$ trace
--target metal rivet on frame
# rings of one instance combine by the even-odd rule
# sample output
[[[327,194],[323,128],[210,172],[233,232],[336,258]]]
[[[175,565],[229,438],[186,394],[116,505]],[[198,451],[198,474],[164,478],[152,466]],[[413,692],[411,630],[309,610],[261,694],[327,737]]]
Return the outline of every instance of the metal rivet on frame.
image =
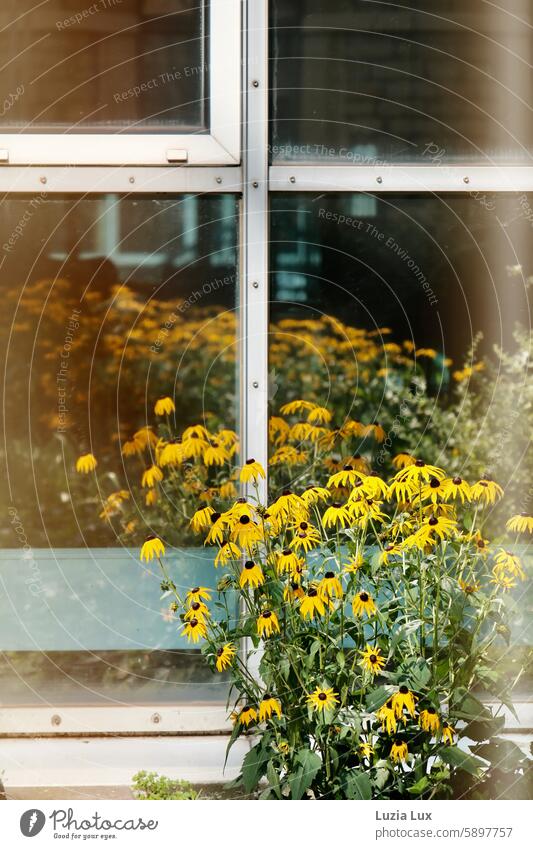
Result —
[[[257,281],[253,281],[252,284],[253,288],[257,289],[258,287],[259,289],[259,283]]]
[[[215,179],[215,180],[217,184],[221,184],[222,182],[222,178],[221,176],[217,176]]]
[[[466,175],[463,179],[463,181],[466,185],[467,184],[470,182],[470,178],[467,176]]]
[[[259,185],[258,181],[253,181],[252,184],[253,188],[257,189],[259,186]]]
[[[154,724],[158,724],[160,723],[162,718],[160,714],[158,713],[154,713],[151,717],[151,722]]]
[[[259,86],[259,82],[258,80],[254,80],[252,81],[252,85],[254,88],[258,88]]]
[[[40,178],[40,182],[43,184],[46,184],[47,182],[47,178],[45,176],[41,176]]]
[[[293,176],[292,175],[289,179],[289,182],[293,184],[296,182],[296,178]]]
[[[55,726],[59,726],[61,724],[62,720],[60,716],[61,715],[55,714],[51,716],[51,724]]]
[[[129,179],[129,183],[132,184],[135,182],[135,178],[134,176],[130,176]]]
[[[253,381],[252,385],[255,389],[259,388],[259,385],[258,381]]]
[[[380,176],[379,175],[376,179],[376,180],[378,184],[382,184],[383,182],[383,178]]]

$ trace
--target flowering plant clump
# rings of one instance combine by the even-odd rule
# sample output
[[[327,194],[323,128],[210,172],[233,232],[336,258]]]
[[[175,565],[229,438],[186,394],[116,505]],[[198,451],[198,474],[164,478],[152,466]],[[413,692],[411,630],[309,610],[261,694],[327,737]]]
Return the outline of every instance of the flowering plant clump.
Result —
[[[173,595],[172,610],[180,615],[182,635],[201,648],[214,673],[231,673],[232,745],[241,734],[252,733],[256,743],[244,760],[239,782],[250,793],[266,778],[265,798],[400,798],[491,793],[490,785],[504,774],[511,786],[531,775],[530,763],[515,744],[498,737],[505,719],[480,701],[479,688],[512,710],[510,689],[489,658],[494,647],[509,645],[510,631],[506,594],[525,578],[524,559],[517,544],[533,531],[533,517],[511,516],[507,526],[513,540],[487,540],[484,529],[491,510],[505,495],[498,483],[487,478],[471,482],[447,475],[444,469],[406,453],[394,457],[394,472],[387,481],[372,471],[369,458],[343,456],[342,463],[332,461],[327,451],[308,455],[305,468],[268,503],[261,497],[266,470],[252,457],[229,480],[246,488],[248,497],[235,497],[223,506],[221,493],[198,505],[189,520],[192,532],[215,551],[213,586],[183,590],[166,562],[166,536],[152,532],[141,547],[141,561],[158,560],[163,572],[162,590]],[[299,416],[298,431],[283,418],[274,421],[274,439],[279,438],[270,463],[276,473],[281,450],[293,439],[309,439],[309,428],[317,429],[325,450],[346,441],[350,433],[332,435],[330,412],[310,402],[296,401],[284,409],[285,416]],[[195,438],[216,465],[228,463],[235,438],[213,439],[198,425],[180,442],[165,440],[158,444],[159,457],[172,452],[172,471],[190,453],[189,441]],[[376,442],[384,438],[377,424],[352,423],[347,431],[369,427]],[[229,615],[228,597],[236,592],[240,599],[240,616]],[[154,473],[152,488],[162,485]]]

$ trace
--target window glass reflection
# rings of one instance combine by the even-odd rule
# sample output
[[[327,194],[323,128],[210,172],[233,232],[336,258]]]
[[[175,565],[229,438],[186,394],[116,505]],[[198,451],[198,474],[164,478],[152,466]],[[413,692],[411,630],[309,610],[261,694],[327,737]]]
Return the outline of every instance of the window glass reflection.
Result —
[[[373,164],[385,161],[441,163],[458,159],[509,162],[530,160],[532,125],[531,111],[532,75],[532,9],[529,0],[512,0],[500,6],[481,0],[441,0],[432,4],[417,0],[405,4],[367,0],[304,0],[296,4],[273,0],[271,12],[272,161],[318,161],[335,164]]]

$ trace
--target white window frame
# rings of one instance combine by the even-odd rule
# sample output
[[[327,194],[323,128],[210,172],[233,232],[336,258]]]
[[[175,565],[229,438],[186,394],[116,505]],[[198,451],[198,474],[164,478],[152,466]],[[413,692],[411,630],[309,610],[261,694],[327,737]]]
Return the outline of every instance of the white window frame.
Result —
[[[166,134],[147,132],[89,133],[0,133],[0,164],[19,166],[44,165],[111,165],[122,166],[133,165],[156,166],[176,164],[194,166],[237,165],[240,161],[241,108],[241,0],[209,0],[209,102],[210,124],[208,133]]]

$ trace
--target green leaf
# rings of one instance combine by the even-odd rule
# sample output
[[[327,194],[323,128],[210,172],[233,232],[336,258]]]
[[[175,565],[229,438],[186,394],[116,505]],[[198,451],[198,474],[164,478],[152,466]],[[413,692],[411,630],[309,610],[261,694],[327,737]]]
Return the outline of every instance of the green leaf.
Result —
[[[427,776],[422,776],[415,784],[408,788],[408,792],[412,795],[422,795],[426,789],[430,786],[430,782]]]
[[[373,712],[384,704],[387,700],[395,691],[397,687],[390,685],[383,685],[369,692],[366,699],[366,708],[368,712]]]
[[[372,799],[372,785],[367,775],[363,772],[359,772],[351,771],[346,778],[346,794],[348,799],[363,800],[368,800]]]
[[[520,767],[526,759],[526,757],[520,748],[514,742],[501,738],[495,738],[486,743],[471,748],[480,757],[490,762],[492,766],[502,770],[514,771]]]
[[[486,764],[479,758],[474,756],[469,753],[462,750],[455,746],[441,746],[438,751],[440,757],[444,762],[453,767],[463,770],[472,775],[477,777],[482,769],[486,768]]]
[[[266,775],[269,782],[270,788],[278,799],[281,799],[282,797],[280,785],[279,778],[272,761],[269,761],[267,765]]]
[[[296,756],[296,761],[301,765],[289,776],[288,780],[291,790],[291,799],[302,799],[306,791],[311,785],[316,775],[321,768],[322,764],[321,758],[314,752],[306,748],[299,750]]]
[[[242,770],[243,785],[247,793],[250,793],[257,785],[261,777],[265,774],[269,757],[269,753],[268,748],[264,746],[265,738],[248,752],[243,761]]]

